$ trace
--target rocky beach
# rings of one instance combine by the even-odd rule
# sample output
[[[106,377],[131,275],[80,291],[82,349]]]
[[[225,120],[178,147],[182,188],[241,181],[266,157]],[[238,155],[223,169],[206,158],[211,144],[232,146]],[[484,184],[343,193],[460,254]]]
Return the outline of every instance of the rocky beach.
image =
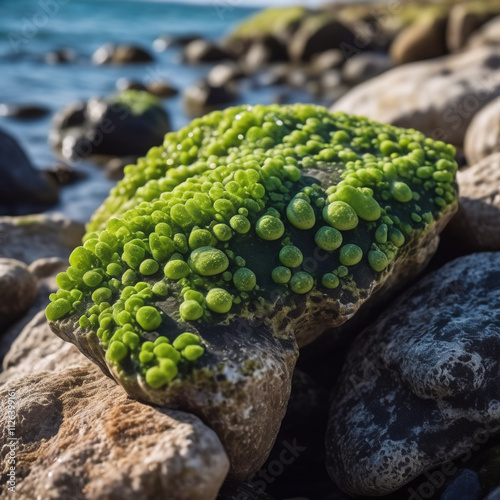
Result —
[[[307,3],[264,7],[225,0],[203,3],[8,0],[0,26],[0,71],[5,85],[0,96],[0,436],[0,498],[80,500],[337,500],[380,498],[388,500],[500,500],[500,3],[496,1],[438,2]]]

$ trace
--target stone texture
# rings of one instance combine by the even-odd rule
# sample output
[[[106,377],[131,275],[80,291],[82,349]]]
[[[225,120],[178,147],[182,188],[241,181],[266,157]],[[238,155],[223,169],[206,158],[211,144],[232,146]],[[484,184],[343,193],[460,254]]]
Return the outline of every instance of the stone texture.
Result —
[[[450,223],[449,230],[466,249],[478,251],[500,250],[500,153],[496,153],[482,160],[468,169],[458,172],[457,177],[460,195],[459,210]]]
[[[23,263],[14,259],[0,258],[0,330],[17,318],[31,306],[36,297],[37,293],[38,285],[36,277],[30,272],[27,266]]]
[[[83,224],[69,219],[61,214],[43,214],[18,217],[0,217],[0,257],[16,259],[28,264],[40,258],[60,257],[67,260],[72,250],[80,244],[85,231]]]
[[[500,430],[500,333],[497,327],[500,302],[500,253],[481,253],[457,259],[422,280],[410,289],[357,338],[352,347],[332,399],[327,438],[327,465],[330,476],[345,491],[354,495],[383,495],[398,489],[421,473],[464,454],[479,438],[478,433],[497,435]]]
[[[464,146],[464,152],[469,165],[473,165],[493,153],[500,152],[500,98],[497,98],[486,106],[474,116],[466,132]]]
[[[140,47],[132,45],[120,44],[119,45],[108,43],[97,49],[92,56],[92,63],[98,65],[117,65],[133,63],[144,63],[153,61],[154,59],[150,53],[144,49]]]
[[[415,22],[402,30],[396,37],[390,47],[390,54],[393,61],[397,64],[405,64],[441,56],[446,54],[446,32],[447,18],[437,17],[429,17]]]
[[[475,114],[500,94],[500,47],[494,48],[483,48],[443,58],[406,65],[389,71],[378,77],[356,87],[333,105],[332,111],[342,110],[349,113],[362,115],[383,122],[419,130],[432,138],[450,142],[458,147],[462,146],[466,130]]]

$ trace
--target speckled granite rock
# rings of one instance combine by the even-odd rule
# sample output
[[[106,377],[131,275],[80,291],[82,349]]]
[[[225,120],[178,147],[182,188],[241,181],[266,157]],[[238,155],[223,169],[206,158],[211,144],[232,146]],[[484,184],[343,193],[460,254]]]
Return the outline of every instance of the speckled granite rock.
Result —
[[[500,98],[497,98],[476,114],[468,128],[465,136],[464,151],[467,160],[470,165],[474,164],[493,153],[500,152]]]
[[[460,193],[459,211],[450,223],[449,230],[464,247],[475,251],[500,250],[500,152],[483,159],[473,166],[465,170],[458,172],[457,177]]]
[[[460,147],[463,142],[466,130],[476,112],[500,95],[500,47],[485,47],[456,55],[402,66],[388,72],[353,89],[333,105],[332,110],[358,114],[380,121],[406,127],[412,127],[434,138],[448,142]]]
[[[474,442],[476,432],[483,430],[492,435],[500,433],[500,385],[499,381],[500,335],[498,328],[500,301],[500,253],[482,253],[457,259],[422,280],[409,290],[355,341],[332,399],[327,440],[327,465],[330,476],[346,492],[357,495],[382,495],[394,491],[425,471],[464,454]]]
[[[61,214],[41,214],[35,215],[12,217],[0,217],[0,257],[16,259],[28,264],[40,258],[53,257],[59,257],[67,259],[72,249],[79,245],[84,234],[84,226],[80,223],[67,218]]]
[[[67,500],[73,499],[92,500],[117,499],[127,500],[164,498],[185,500],[214,499],[228,469],[227,457],[216,435],[195,416],[175,411],[160,410],[129,399],[118,385],[103,375],[96,366],[85,360],[79,366],[58,371],[56,376],[50,371],[32,373],[22,378],[14,378],[0,389],[0,398],[5,402],[13,393],[17,417],[14,436],[21,439],[16,449],[16,496],[24,500],[36,498]],[[8,436],[6,410],[0,417],[2,442],[6,444]],[[2,450],[2,475],[6,478],[8,464],[6,458],[11,449],[5,445]],[[2,495],[8,495],[6,482],[1,485]]]

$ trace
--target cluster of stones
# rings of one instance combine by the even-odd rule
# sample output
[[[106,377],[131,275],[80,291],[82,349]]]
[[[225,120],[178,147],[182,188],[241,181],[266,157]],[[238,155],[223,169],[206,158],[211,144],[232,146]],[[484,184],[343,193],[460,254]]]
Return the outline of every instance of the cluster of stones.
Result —
[[[115,188],[91,221],[83,245],[72,252],[69,270],[57,276],[58,290],[47,309],[47,319],[54,321],[74,312],[80,314],[80,327],[97,333],[109,361],[124,366],[134,365],[152,387],[160,387],[176,376],[178,362],[194,366],[203,349],[197,336],[190,336],[189,346],[176,339],[172,346],[162,336],[151,344],[143,334],[160,328],[163,313],[154,304],[173,296],[178,302],[179,319],[188,322],[215,322],[267,298],[277,287],[281,295],[306,294],[315,287],[333,295],[344,279],[352,284],[351,270],[365,258],[374,273],[384,272],[414,231],[424,229],[447,204],[456,203],[454,147],[426,138],[419,132],[388,126],[311,105],[233,107],[195,120],[190,126],[166,135],[163,146],[154,148],[134,166],[125,167],[125,177]],[[315,247],[328,254],[326,271],[312,273],[303,267],[304,260]],[[326,181],[316,179],[317,171],[327,173]]]

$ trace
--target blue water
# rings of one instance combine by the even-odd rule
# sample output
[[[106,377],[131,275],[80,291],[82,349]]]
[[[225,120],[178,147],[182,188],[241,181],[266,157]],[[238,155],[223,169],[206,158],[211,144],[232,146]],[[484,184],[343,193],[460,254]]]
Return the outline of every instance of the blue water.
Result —
[[[0,0],[0,103],[26,103],[37,104],[50,108],[50,115],[41,119],[26,121],[0,117],[0,127],[13,135],[21,144],[37,168],[47,168],[57,160],[47,143],[51,118],[55,112],[71,102],[95,96],[105,96],[115,92],[115,83],[121,76],[144,82],[156,78],[168,80],[181,91],[207,73],[211,66],[190,67],[180,64],[180,50],[173,48],[160,53],[154,51],[153,42],[160,34],[199,34],[214,40],[228,33],[237,23],[258,9],[241,7],[246,2],[237,0],[212,0],[204,5],[133,1],[73,0]],[[101,169],[89,163],[80,163],[75,166],[87,174],[87,179],[61,189],[61,203],[52,210],[61,211],[73,218],[85,222],[106,196],[113,183],[105,178]],[[147,64],[120,66],[93,66],[89,58],[97,48],[108,42],[127,42],[139,44],[155,55],[156,61]],[[251,84],[243,82],[239,101],[251,104],[273,102],[277,93],[277,88],[255,88]],[[173,129],[186,125],[191,120],[184,114],[180,96],[163,101],[169,113]],[[78,55],[77,63],[54,65],[45,62],[42,57],[48,52],[65,47],[73,49]],[[297,95],[295,99],[312,100],[306,93]]]

